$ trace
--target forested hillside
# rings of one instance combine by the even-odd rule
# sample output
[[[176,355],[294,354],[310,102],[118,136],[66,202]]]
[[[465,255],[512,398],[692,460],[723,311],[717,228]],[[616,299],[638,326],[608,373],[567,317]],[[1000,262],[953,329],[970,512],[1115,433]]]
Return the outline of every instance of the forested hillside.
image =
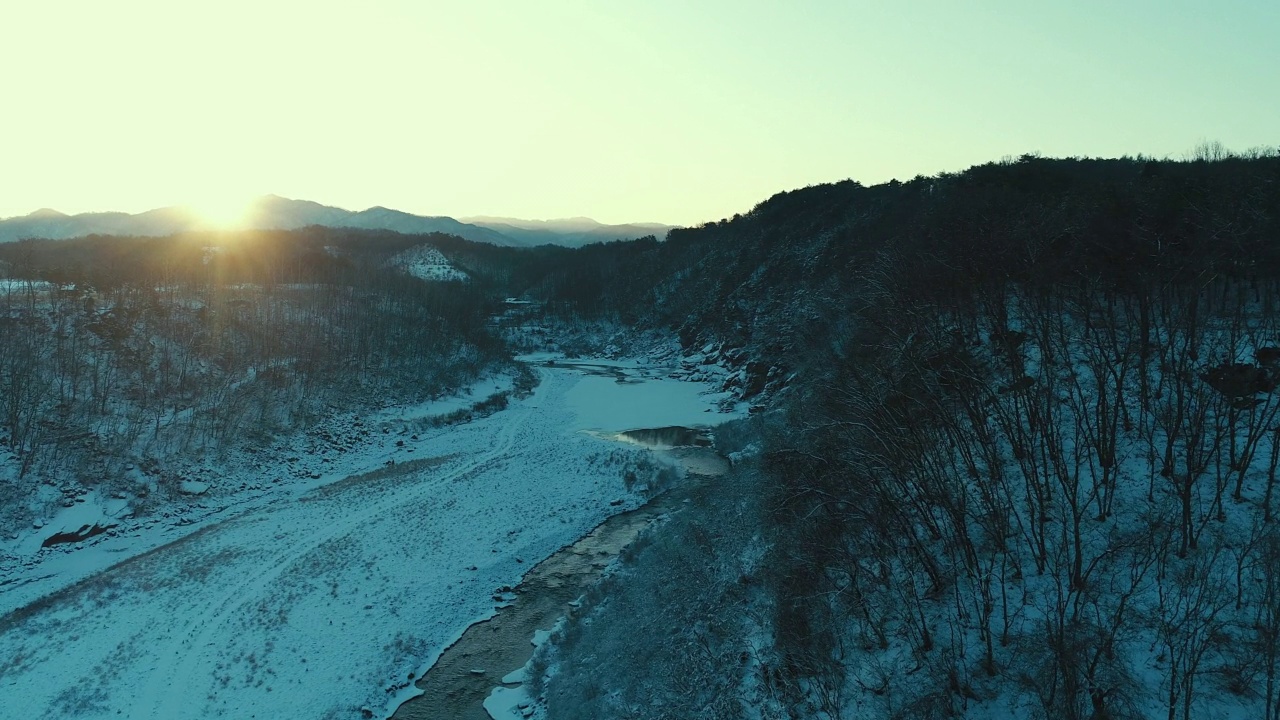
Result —
[[[568,315],[673,328],[690,349],[713,346],[725,362],[743,367],[774,409],[720,438],[725,450],[760,449],[735,474],[634,552],[629,565],[595,596],[543,659],[557,668],[544,689],[551,717],[989,717],[1112,718],[1277,717],[1280,642],[1280,537],[1274,488],[1280,456],[1280,244],[1280,157],[1267,152],[1192,161],[1018,159],[940,176],[866,188],[851,181],[779,194],[741,216],[647,241],[523,255],[460,244],[450,250],[461,264]]]
[[[93,488],[133,499],[140,512],[149,494],[177,492],[185,463],[217,463],[233,450],[261,451],[283,438],[311,429],[322,416],[369,408],[380,402],[421,400],[458,387],[493,369],[506,356],[484,328],[490,304],[467,283],[426,283],[388,266],[392,256],[431,239],[383,232],[314,229],[295,232],[198,233],[165,238],[94,237],[61,241],[29,241],[0,245],[0,419],[0,474],[8,487],[1,520],[27,523],[47,516],[49,506]],[[54,493],[36,492],[40,483],[51,483]]]

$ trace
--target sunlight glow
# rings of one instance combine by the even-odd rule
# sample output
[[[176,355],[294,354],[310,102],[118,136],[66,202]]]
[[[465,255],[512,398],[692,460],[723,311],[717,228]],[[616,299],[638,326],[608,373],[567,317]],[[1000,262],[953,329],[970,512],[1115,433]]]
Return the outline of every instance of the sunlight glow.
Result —
[[[188,205],[190,210],[208,230],[230,230],[244,227],[248,218],[252,198],[234,193],[212,194]]]

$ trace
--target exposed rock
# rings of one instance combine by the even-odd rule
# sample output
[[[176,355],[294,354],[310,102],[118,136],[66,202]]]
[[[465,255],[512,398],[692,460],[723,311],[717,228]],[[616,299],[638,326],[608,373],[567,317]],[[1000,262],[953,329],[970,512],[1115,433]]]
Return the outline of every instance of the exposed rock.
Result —
[[[42,547],[47,548],[55,545],[79,542],[103,533],[115,526],[115,523],[103,525],[95,523],[91,525],[85,525],[74,531],[56,533],[46,538],[42,543]]]

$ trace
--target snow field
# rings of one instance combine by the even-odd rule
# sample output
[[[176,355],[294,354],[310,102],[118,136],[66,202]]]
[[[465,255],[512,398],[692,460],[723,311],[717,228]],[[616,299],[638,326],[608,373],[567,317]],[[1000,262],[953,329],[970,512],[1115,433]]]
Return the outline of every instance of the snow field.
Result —
[[[226,517],[296,498],[315,489],[353,475],[388,471],[387,462],[428,462],[418,450],[431,437],[451,429],[413,430],[498,393],[511,391],[513,379],[504,375],[477,381],[452,396],[426,402],[388,406],[370,414],[347,414],[324,421],[315,430],[338,440],[336,445],[302,433],[284,439],[275,446],[276,455],[234,453],[219,466],[211,468],[202,462],[191,469],[192,475],[212,482],[184,483],[211,486],[208,493],[177,498],[143,517],[131,517],[132,511],[117,499],[90,493],[48,520],[0,542],[0,613],[14,610],[124,560],[176,540]],[[42,542],[57,531],[72,531],[94,522],[117,526],[84,542],[42,549]],[[59,499],[56,488],[44,486]]]

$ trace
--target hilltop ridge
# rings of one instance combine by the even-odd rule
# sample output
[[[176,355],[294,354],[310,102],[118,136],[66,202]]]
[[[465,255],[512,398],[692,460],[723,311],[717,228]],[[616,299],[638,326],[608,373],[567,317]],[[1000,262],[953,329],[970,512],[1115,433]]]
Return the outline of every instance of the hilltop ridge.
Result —
[[[632,239],[649,235],[664,236],[672,226],[653,223],[605,225],[588,218],[574,218],[562,221],[527,221],[508,218],[465,221],[446,216],[424,216],[381,206],[353,211],[312,201],[265,195],[250,202],[242,219],[234,224],[234,229],[289,230],[312,226],[392,231],[407,234],[445,233],[476,242],[515,247],[547,244],[573,246],[596,242]],[[28,239],[67,239],[92,235],[111,235],[159,237],[181,232],[223,229],[190,207],[171,206],[134,214],[119,212],[92,212],[69,215],[50,208],[42,208],[26,215],[0,219],[0,242]]]

